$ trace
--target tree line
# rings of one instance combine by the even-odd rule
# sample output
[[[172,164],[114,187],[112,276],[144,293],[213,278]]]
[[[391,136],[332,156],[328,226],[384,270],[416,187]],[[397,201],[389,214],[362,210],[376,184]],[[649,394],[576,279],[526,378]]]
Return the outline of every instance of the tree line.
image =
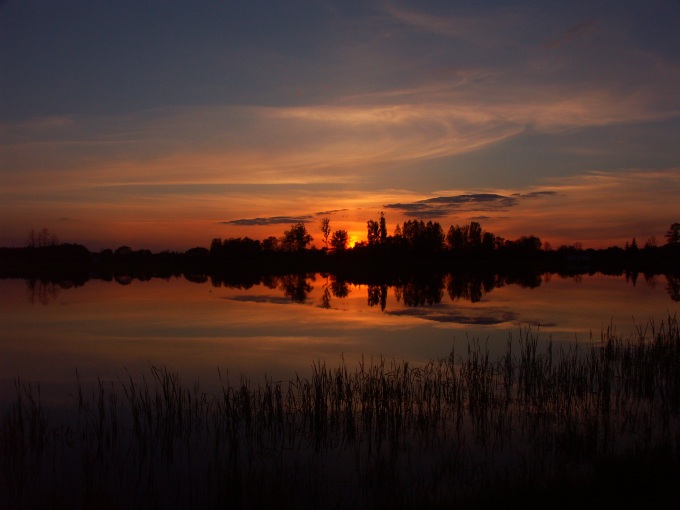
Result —
[[[653,273],[680,273],[680,223],[672,223],[665,234],[666,244],[659,246],[652,237],[640,248],[634,238],[622,248],[616,246],[601,250],[584,249],[578,244],[553,249],[532,234],[508,240],[483,229],[480,223],[474,221],[464,225],[452,225],[445,231],[437,221],[409,220],[395,226],[392,235],[388,234],[385,216],[381,213],[379,219],[366,221],[366,240],[349,247],[349,233],[343,229],[332,231],[329,218],[323,218],[318,226],[324,243],[321,250],[310,244],[315,240],[304,223],[294,223],[279,237],[271,236],[261,241],[249,238],[214,238],[208,248],[196,247],[183,252],[166,251],[154,253],[147,249],[134,250],[128,246],[92,252],[82,245],[58,242],[57,236],[45,229],[30,232],[26,246],[21,248],[0,248],[0,277],[29,277],[76,272],[82,276],[109,277],[115,274],[125,273],[151,277],[187,274],[194,275],[242,273],[330,272],[354,275],[362,279],[386,281],[391,275],[433,271],[480,271],[503,272],[535,271],[565,274],[580,274],[597,271],[610,274],[621,274],[626,271]]]
[[[438,221],[409,220],[396,226],[392,235],[388,235],[385,215],[381,213],[379,220],[367,220],[366,240],[349,247],[349,233],[343,229],[332,231],[329,218],[322,218],[319,227],[325,245],[319,250],[309,246],[314,239],[304,223],[295,223],[279,237],[270,236],[263,241],[246,238],[213,239],[210,246],[209,255],[214,258],[245,258],[267,253],[294,254],[299,256],[309,252],[319,251],[324,255],[347,259],[357,255],[364,259],[373,257],[383,262],[390,259],[405,259],[423,258],[440,261],[453,260],[489,260],[495,257],[510,260],[532,260],[540,255],[551,254],[572,261],[582,261],[594,257],[598,258],[637,254],[674,255],[680,246],[680,223],[672,223],[665,235],[667,243],[659,247],[652,236],[641,250],[635,238],[623,248],[613,247],[603,250],[583,249],[580,243],[562,246],[554,251],[546,242],[545,246],[538,236],[526,235],[513,240],[506,239],[483,229],[480,223],[474,221],[464,225],[451,225],[446,232]]]

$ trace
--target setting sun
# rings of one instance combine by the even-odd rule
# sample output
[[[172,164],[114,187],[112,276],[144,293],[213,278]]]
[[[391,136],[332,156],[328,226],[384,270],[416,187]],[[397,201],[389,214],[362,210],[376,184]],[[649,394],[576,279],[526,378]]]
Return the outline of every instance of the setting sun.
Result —
[[[349,240],[349,248],[354,248],[357,243],[359,242],[359,236],[354,234],[355,233],[350,233]]]

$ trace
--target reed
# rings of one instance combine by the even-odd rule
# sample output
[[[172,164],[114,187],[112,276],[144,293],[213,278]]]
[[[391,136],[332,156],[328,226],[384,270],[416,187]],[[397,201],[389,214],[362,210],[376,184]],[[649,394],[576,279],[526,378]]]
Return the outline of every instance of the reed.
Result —
[[[42,407],[40,386],[15,381],[16,401],[4,411],[0,432],[0,508],[129,508],[258,508],[276,503],[278,507],[443,507],[449,505],[499,504],[489,493],[521,498],[551,490],[567,499],[582,491],[597,491],[602,464],[643,461],[648,472],[659,459],[659,481],[680,475],[680,329],[674,316],[657,325],[653,321],[638,330],[638,339],[624,340],[609,327],[596,342],[555,346],[527,329],[515,341],[510,335],[505,353],[494,360],[480,341],[472,340],[462,355],[452,351],[448,357],[419,366],[383,359],[362,361],[352,369],[343,360],[333,369],[320,360],[312,365],[311,375],[286,382],[269,380],[254,387],[243,377],[234,385],[217,370],[222,389],[215,395],[183,382],[179,375],[157,366],[138,381],[131,377],[86,388],[77,377],[77,399],[71,413],[52,413]]]

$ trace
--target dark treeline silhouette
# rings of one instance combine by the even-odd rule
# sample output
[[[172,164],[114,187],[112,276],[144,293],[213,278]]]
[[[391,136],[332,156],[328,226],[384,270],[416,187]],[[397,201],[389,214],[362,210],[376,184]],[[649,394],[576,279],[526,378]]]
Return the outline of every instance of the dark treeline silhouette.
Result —
[[[554,273],[564,276],[598,273],[629,276],[664,274],[676,277],[680,274],[680,224],[673,223],[665,235],[666,243],[659,247],[652,238],[640,248],[634,238],[622,248],[584,249],[579,244],[551,249],[533,235],[507,240],[483,229],[479,223],[450,226],[446,232],[437,221],[410,220],[396,226],[393,235],[388,235],[385,217],[381,214],[380,219],[367,221],[367,241],[348,247],[349,236],[345,230],[331,231],[329,219],[323,218],[321,225],[325,245],[321,250],[309,245],[314,240],[303,223],[293,224],[280,238],[269,237],[261,241],[248,238],[213,239],[208,248],[196,247],[183,252],[164,251],[156,254],[146,249],[134,250],[128,246],[94,252],[79,244],[58,243],[55,236],[45,229],[36,234],[32,230],[27,246],[19,248],[0,248],[0,277],[67,280],[77,283],[92,278],[125,282],[133,278],[142,279],[183,275],[193,281],[206,281],[208,277],[233,281],[256,282],[261,276],[303,273],[333,273],[349,281],[377,285],[394,284],[395,280],[416,275],[441,275],[450,273],[493,274],[528,281],[543,273]]]

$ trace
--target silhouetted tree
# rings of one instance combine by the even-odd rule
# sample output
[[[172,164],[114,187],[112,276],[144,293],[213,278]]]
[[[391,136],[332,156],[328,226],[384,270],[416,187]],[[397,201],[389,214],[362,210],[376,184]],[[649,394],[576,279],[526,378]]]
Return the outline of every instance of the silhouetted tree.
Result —
[[[506,241],[504,248],[511,256],[518,257],[528,257],[537,253],[541,250],[542,244],[541,239],[532,235],[530,236],[523,236],[514,241]]]
[[[127,257],[131,255],[132,255],[133,251],[129,246],[125,245],[118,247],[114,252],[114,256],[117,257]]]
[[[428,221],[423,232],[423,239],[421,243],[425,251],[429,253],[434,253],[439,252],[443,248],[445,237],[443,230],[440,224],[437,222]]]
[[[231,238],[223,240],[216,238],[212,240],[209,251],[210,257],[220,259],[247,259],[258,256],[262,249],[260,241],[246,237],[244,238]]]
[[[633,238],[631,243],[629,246],[627,242],[626,245],[626,251],[638,252],[638,246],[635,238]]]
[[[446,236],[446,242],[449,249],[455,252],[461,251],[466,248],[467,242],[467,228],[456,225],[455,227],[451,225]]]
[[[287,251],[300,251],[306,248],[307,244],[313,241],[313,237],[308,233],[304,224],[302,223],[298,223],[291,226],[290,230],[285,231],[281,242],[282,248]]]
[[[185,257],[197,259],[203,259],[207,258],[209,254],[209,250],[203,247],[195,247],[188,250],[184,253]]]
[[[262,245],[262,249],[265,251],[275,251],[278,249],[279,245],[279,240],[274,236],[270,236],[263,240]]]
[[[404,223],[402,229],[402,235],[405,242],[410,248],[415,248],[417,245],[424,229],[424,225],[423,221],[409,220]]]
[[[33,229],[29,232],[27,242],[28,247],[35,248],[41,247],[54,246],[58,244],[58,240],[56,235],[50,232],[47,228],[43,228],[38,232],[34,231]]]
[[[380,215],[379,226],[380,242],[385,244],[387,237],[387,233],[386,220],[383,212],[382,211]]]
[[[340,252],[346,250],[348,245],[349,240],[349,236],[347,230],[339,230],[334,232],[330,242],[331,248],[336,252]]]
[[[368,245],[371,246],[376,245],[380,240],[380,228],[379,223],[373,220],[368,220],[367,225],[367,237]]]
[[[460,226],[458,225],[450,227],[446,235],[446,244],[447,248],[457,254],[474,252],[477,253],[481,250],[488,253],[498,249],[503,246],[504,242],[501,238],[497,238],[493,233],[484,231],[478,222],[472,222],[468,225]]]
[[[324,240],[326,249],[328,249],[328,239],[330,235],[331,231],[330,224],[330,219],[326,217],[321,220],[320,229],[323,235]]]
[[[665,236],[668,244],[680,244],[680,223],[675,222],[671,225],[667,232]]]
[[[482,248],[485,252],[489,252],[495,250],[495,237],[493,233],[484,231],[483,233],[481,242],[482,244]]]
[[[209,252],[211,257],[219,257],[221,256],[223,251],[222,240],[221,238],[214,238],[211,242]]]
[[[472,248],[479,248],[482,244],[482,230],[481,225],[477,222],[473,222],[470,223],[468,231],[468,245]]]
[[[223,241],[223,256],[236,259],[246,259],[257,256],[261,250],[261,244],[259,240],[254,240],[248,237],[243,238],[231,238]]]
[[[403,224],[402,234],[405,244],[412,250],[420,255],[438,253],[443,247],[445,236],[440,223],[429,221],[426,225],[423,221],[409,220]]]

